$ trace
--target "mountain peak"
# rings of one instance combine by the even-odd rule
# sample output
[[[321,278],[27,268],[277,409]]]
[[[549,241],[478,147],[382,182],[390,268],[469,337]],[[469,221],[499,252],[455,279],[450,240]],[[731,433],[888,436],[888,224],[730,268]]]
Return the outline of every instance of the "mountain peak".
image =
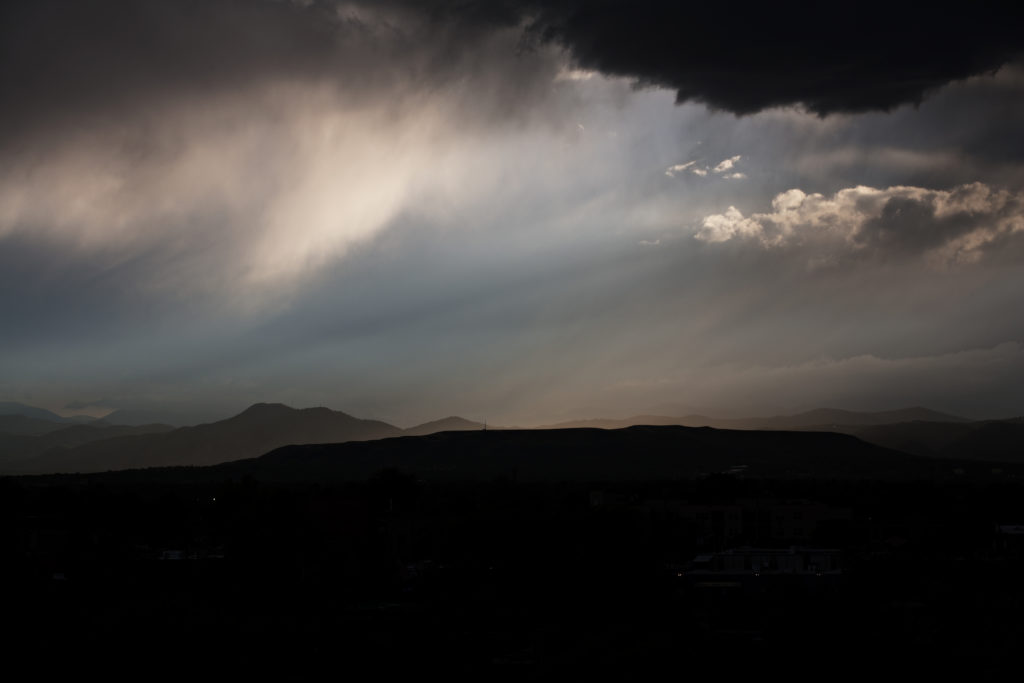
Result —
[[[0,402],[0,415],[20,415],[26,417],[54,422],[67,422],[70,421],[48,410],[20,403],[12,402]]]
[[[405,433],[411,435],[424,435],[444,431],[470,431],[482,429],[484,427],[483,423],[474,422],[458,416],[447,417],[411,427],[405,430]]]
[[[239,415],[252,415],[281,414],[290,412],[294,412],[297,410],[283,403],[265,403],[261,402],[253,404],[240,413]]]
[[[301,408],[297,408],[281,403],[265,403],[261,402],[252,405],[236,416],[238,418],[255,419],[287,418],[304,419],[347,419],[351,420],[358,419],[346,413],[323,406]]]

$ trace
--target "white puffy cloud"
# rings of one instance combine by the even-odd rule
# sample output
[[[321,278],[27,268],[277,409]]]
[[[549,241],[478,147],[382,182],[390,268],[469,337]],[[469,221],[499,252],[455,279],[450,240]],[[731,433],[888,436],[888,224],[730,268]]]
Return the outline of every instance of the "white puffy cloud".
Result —
[[[699,239],[708,242],[723,242],[738,237],[758,237],[763,233],[762,226],[755,218],[745,218],[740,211],[731,205],[724,214],[714,214],[705,218],[702,227],[695,236]]]
[[[741,155],[736,155],[722,161],[711,170],[717,174],[733,169],[734,165],[743,157]]]
[[[677,164],[670,167],[665,171],[665,175],[672,177],[677,173],[679,173],[687,169],[692,167],[697,161],[690,161],[682,164]]]
[[[735,239],[754,240],[769,248],[799,248],[831,254],[920,255],[937,264],[977,261],[989,249],[1004,240],[1024,233],[1024,198],[1021,194],[992,188],[982,183],[970,183],[946,191],[907,186],[896,186],[882,189],[860,186],[840,190],[830,197],[817,193],[808,194],[795,188],[779,194],[773,199],[771,211],[747,216],[731,205],[724,213],[706,216],[695,236],[703,242],[722,242]]]
[[[677,174],[687,170],[700,177],[705,177],[710,173],[721,174],[733,168],[736,163],[742,158],[741,155],[736,155],[719,163],[718,165],[711,169],[707,166],[697,166],[698,161],[694,160],[681,164],[673,165],[666,169],[665,175],[673,178]],[[722,175],[723,178],[736,180],[747,178],[746,174],[741,172],[735,172]]]

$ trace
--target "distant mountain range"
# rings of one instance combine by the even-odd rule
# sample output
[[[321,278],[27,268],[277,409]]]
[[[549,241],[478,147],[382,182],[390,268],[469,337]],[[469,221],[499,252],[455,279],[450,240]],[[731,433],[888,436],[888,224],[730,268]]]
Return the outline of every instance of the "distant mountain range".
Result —
[[[105,420],[73,427],[20,416],[21,433],[0,433],[0,469],[10,473],[90,472],[110,470],[187,465],[202,466],[255,457],[284,445],[357,441],[449,431],[482,429],[483,425],[455,416],[405,429],[380,421],[359,419],[345,413],[324,408],[295,409],[282,404],[257,404],[227,420],[176,429],[167,425],[124,426],[107,424]]]
[[[167,425],[150,425],[135,427],[131,426],[109,425],[102,422],[95,422],[89,425],[59,425],[57,429],[38,434],[13,433],[0,431],[0,471],[27,466],[30,460],[52,452],[75,448],[88,443],[126,436],[164,433],[174,429]],[[4,422],[0,418],[0,426]]]
[[[122,436],[90,442],[71,449],[52,450],[22,463],[18,469],[33,472],[82,472],[179,465],[201,466],[254,457],[286,444],[334,442],[384,438],[403,434],[402,430],[383,422],[360,419],[325,408],[294,409],[281,404],[256,404],[239,414],[226,420],[158,433]]]
[[[16,402],[0,402],[0,417],[6,417],[19,416],[53,423],[66,424],[80,424],[92,422],[95,418],[88,416],[78,416],[64,417],[45,409]]]
[[[0,415],[0,433],[12,435],[39,436],[68,427],[67,423],[16,414],[10,415]]]
[[[87,425],[70,425],[52,413],[35,408],[32,416],[16,414],[0,415],[0,473],[95,472],[109,470],[175,466],[205,466],[257,457],[284,446],[308,444],[333,444],[462,431],[483,432],[483,424],[454,416],[403,429],[382,421],[361,419],[325,408],[296,409],[280,404],[261,403],[225,420],[181,428],[158,424],[130,426],[109,424],[103,419]],[[562,423],[525,431],[559,431],[585,429],[618,430],[639,425],[660,426],[710,427],[719,430],[757,430],[761,442],[776,438],[765,434],[784,431],[838,432],[884,448],[919,456],[1014,462],[1024,462],[1024,420],[973,422],[954,416],[919,407],[887,412],[859,412],[825,408],[789,416],[739,419],[718,419],[695,415],[678,418],[646,415],[620,420],[590,420]],[[514,430],[490,429],[496,433],[511,434]],[[37,417],[48,413],[57,420]],[[547,437],[534,436],[535,443]]]
[[[106,415],[102,418],[107,423],[119,425],[138,426],[152,424],[165,424],[177,427],[190,426],[216,421],[213,417],[223,418],[223,415],[212,416],[208,411],[137,409],[118,409]]]

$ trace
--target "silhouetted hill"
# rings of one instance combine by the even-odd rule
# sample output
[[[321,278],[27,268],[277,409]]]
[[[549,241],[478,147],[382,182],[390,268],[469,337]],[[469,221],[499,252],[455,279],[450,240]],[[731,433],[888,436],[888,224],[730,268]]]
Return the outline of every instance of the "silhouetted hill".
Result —
[[[461,431],[482,430],[484,427],[483,423],[476,422],[455,416],[445,418],[421,424],[404,430],[407,435],[416,436],[426,435],[446,431]]]
[[[457,665],[482,680],[602,677],[654,678],[684,662],[690,676],[721,677],[724,662],[738,661],[744,679],[801,666],[851,679],[877,675],[878,664],[927,677],[1001,678],[1016,665],[1020,629],[1024,465],[1007,465],[997,477],[987,463],[964,464],[906,456],[832,433],[735,432],[677,427],[636,427],[621,430],[465,431],[355,443],[283,448],[264,457],[208,467],[156,468],[82,475],[0,478],[3,539],[8,652],[37,669],[57,652],[74,668],[117,645],[114,663],[134,672],[165,662],[185,663],[190,673],[219,665],[317,673],[325,667],[401,680]],[[747,464],[746,476],[714,475],[737,464]],[[941,655],[949,649],[965,654],[953,667]]]
[[[876,445],[911,454],[934,458],[1004,462],[1024,462],[1024,419],[973,421],[921,407],[914,407],[895,411],[861,412],[833,409],[818,409],[794,415],[759,418],[723,419],[694,415],[677,418],[645,415],[621,420],[589,420],[566,423],[550,427],[590,427],[613,429],[635,424],[677,424],[691,426],[708,426],[718,429],[757,430],[788,430],[834,432],[852,435]]]
[[[401,435],[403,430],[383,422],[359,419],[346,414],[324,408],[294,409],[281,404],[256,404],[235,417],[214,423],[176,429],[167,433],[127,436],[91,442],[72,449],[48,452],[22,464],[23,472],[91,472],[116,469],[186,465],[208,465],[257,456],[284,445],[333,442],[383,438]]]
[[[700,415],[674,417],[655,415],[643,415],[622,419],[600,419],[572,421],[539,427],[539,429],[582,428],[616,429],[636,425],[676,425],[697,427],[706,426],[721,429],[748,430],[799,430],[813,427],[825,430],[833,426],[874,425],[914,421],[923,421],[957,423],[970,422],[964,418],[946,414],[920,407],[913,407],[894,411],[863,412],[834,409],[817,409],[793,415],[783,416],[743,418],[716,418]]]
[[[717,428],[657,426],[616,430],[606,438],[602,429],[481,430],[484,425],[454,416],[402,430],[384,422],[360,419],[326,408],[294,409],[281,404],[257,404],[227,420],[167,431],[159,426],[133,432],[130,427],[81,427],[46,436],[7,436],[7,454],[29,454],[33,457],[5,458],[5,468],[25,473],[82,472],[151,467],[210,465],[252,458],[289,445],[330,444],[315,453],[332,452],[345,442],[408,437],[411,441],[389,441],[387,445],[353,447],[339,451],[357,457],[342,468],[422,467],[431,471],[470,472],[474,476],[575,476],[581,471],[590,476],[685,476],[742,465],[768,473],[807,476],[839,476],[851,472],[884,471],[910,454],[932,457],[1010,461],[1024,459],[1018,454],[1024,423],[1010,421],[975,423],[921,408],[871,413],[824,409],[791,416],[737,420],[710,420]],[[948,422],[901,422],[889,425],[877,423],[912,416],[944,418]],[[636,420],[668,422],[674,418],[662,416],[637,416]],[[623,421],[589,420],[583,424],[611,426]],[[679,420],[705,420],[698,415]],[[843,432],[848,436],[816,432]],[[6,443],[0,438],[0,456]],[[688,457],[679,460],[680,448]]]
[[[360,480],[389,467],[411,473],[424,480],[490,480],[500,476],[520,481],[602,480],[647,480],[681,478],[730,470],[742,464],[750,476],[843,477],[849,476],[884,477],[926,472],[931,465],[926,460],[865,443],[851,436],[831,433],[734,431],[668,426],[639,426],[616,430],[597,429],[477,431],[448,432],[359,443],[327,444],[282,447],[256,460],[225,464],[210,475],[252,476],[269,480]]]
[[[1008,420],[960,423],[932,422],[921,421],[879,425],[835,427],[834,431],[843,431],[874,444],[923,456],[1001,462],[1024,462],[1024,421]]]
[[[739,430],[669,426],[638,426],[616,430],[593,429],[452,431],[423,436],[407,436],[340,443],[323,443],[282,446],[260,457],[231,461],[207,467],[167,467],[59,475],[53,481],[78,481],[80,477],[127,485],[145,482],[182,484],[251,479],[273,483],[333,483],[365,481],[389,470],[405,473],[422,482],[556,482],[671,481],[723,474],[758,480],[789,479],[822,481],[846,479],[904,481],[967,478],[1006,481],[1024,477],[1024,463],[1007,462],[995,474],[989,462],[916,456],[871,444],[850,435],[810,431],[802,432]],[[146,437],[125,437],[125,441]]]
[[[706,426],[702,425],[684,425],[683,421],[688,418],[673,417],[660,415],[639,415],[621,419],[598,418],[567,421],[548,425],[539,426],[535,429],[621,429],[626,427],[643,425],[660,426],[672,425],[679,426]]]
[[[877,425],[917,421],[956,423],[969,423],[968,419],[920,407],[912,407],[891,411],[863,412],[834,409],[818,409],[790,416],[756,419],[751,422],[758,424],[772,425],[772,428],[803,428],[813,426],[852,425]]]

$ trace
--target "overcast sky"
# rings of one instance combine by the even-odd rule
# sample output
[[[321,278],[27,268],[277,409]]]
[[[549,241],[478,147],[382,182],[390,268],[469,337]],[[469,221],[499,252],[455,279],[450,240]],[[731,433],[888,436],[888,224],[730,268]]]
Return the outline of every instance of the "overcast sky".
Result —
[[[839,21],[780,7],[679,8],[682,3],[376,2],[45,0],[3,4],[0,26],[0,398],[72,413],[145,408],[226,416],[260,400],[329,407],[405,425],[453,414],[498,424],[533,424],[577,417],[661,414],[767,415],[825,406],[883,410],[919,404],[972,417],[1024,415],[1024,77],[1019,9],[938,15],[888,2],[860,4]]]

